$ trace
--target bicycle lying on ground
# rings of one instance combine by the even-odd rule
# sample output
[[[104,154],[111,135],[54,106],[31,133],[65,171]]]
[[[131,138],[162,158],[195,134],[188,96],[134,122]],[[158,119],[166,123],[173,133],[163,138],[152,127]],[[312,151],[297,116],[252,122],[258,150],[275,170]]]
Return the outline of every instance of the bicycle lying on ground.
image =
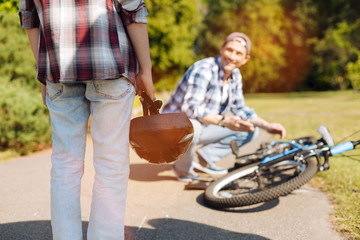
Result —
[[[206,187],[204,197],[205,203],[216,208],[227,208],[245,206],[268,201],[288,194],[304,185],[319,171],[329,170],[329,157],[348,151],[353,150],[356,146],[360,144],[360,140],[356,141],[347,141],[335,145],[332,137],[325,126],[320,126],[318,131],[322,138],[317,140],[315,137],[307,137],[286,141],[275,141],[268,143],[262,144],[260,148],[251,154],[239,156],[238,149],[236,143],[231,144],[233,152],[236,156],[236,162],[234,168],[226,175],[212,182]]]

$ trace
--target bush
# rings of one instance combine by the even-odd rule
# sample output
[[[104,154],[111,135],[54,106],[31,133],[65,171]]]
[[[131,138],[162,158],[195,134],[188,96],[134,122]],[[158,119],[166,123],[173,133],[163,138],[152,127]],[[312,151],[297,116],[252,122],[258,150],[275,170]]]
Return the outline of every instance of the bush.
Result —
[[[201,16],[195,0],[179,0],[175,1],[167,0],[145,0],[146,6],[149,13],[148,20],[148,26],[150,46],[150,53],[153,66],[153,79],[156,82],[162,79],[170,83],[179,81],[175,76],[180,73],[182,74],[186,68],[192,64],[196,58],[193,48],[194,42],[197,36],[201,20]]]
[[[24,86],[28,86],[38,91],[40,90],[38,82],[36,79],[36,65],[34,57],[30,47],[29,41],[25,31],[21,28],[19,18],[17,13],[10,13],[0,12],[0,84],[3,84],[7,82],[15,82]]]
[[[19,18],[17,13],[12,13],[0,12],[0,32],[5,34],[0,34],[0,138],[0,151],[4,151],[13,150],[22,155],[30,153],[41,149],[49,145],[51,140],[51,131],[47,109],[43,106],[40,91],[40,85],[36,79],[35,61],[25,31],[20,27]]]
[[[18,11],[18,0],[0,0],[0,11],[9,12],[14,12],[14,13]]]
[[[304,69],[307,63],[306,55],[308,51],[305,42],[305,28],[299,17],[287,11],[282,5],[284,1],[276,0],[260,0],[256,1],[246,0],[225,0],[221,1],[213,0],[204,0],[207,5],[208,11],[204,18],[204,28],[197,38],[197,48],[199,54],[207,57],[219,54],[219,48],[228,34],[232,32],[243,32],[247,34],[252,41],[251,60],[240,68],[244,79],[243,84],[244,92],[275,92],[291,91],[297,88],[300,84],[304,75]]]
[[[46,107],[42,104],[41,95],[33,90],[23,86],[8,83],[0,86],[0,151],[11,149],[15,149],[19,154],[24,155],[41,149],[49,145],[51,141],[51,131],[48,114]]]

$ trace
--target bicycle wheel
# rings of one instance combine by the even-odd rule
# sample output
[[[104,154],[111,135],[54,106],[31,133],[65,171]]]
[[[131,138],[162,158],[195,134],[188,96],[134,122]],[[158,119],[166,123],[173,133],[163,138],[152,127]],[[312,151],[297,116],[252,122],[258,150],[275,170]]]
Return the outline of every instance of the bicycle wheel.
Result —
[[[233,171],[212,183],[206,188],[204,196],[205,203],[216,208],[224,208],[246,206],[278,198],[278,197],[286,195],[305,184],[314,176],[317,171],[317,167],[314,161],[310,159],[299,161],[292,159],[286,159],[284,160],[266,168],[267,169],[260,169],[258,164],[253,164]]]
[[[234,166],[234,169],[240,168],[247,165],[257,162],[261,161],[264,157],[282,153],[283,152],[292,148],[294,147],[289,143],[287,142],[281,142],[279,141],[274,144],[270,143],[265,143],[261,144],[260,148],[255,151],[254,153],[238,156],[236,158]],[[318,141],[317,140],[316,138],[312,136],[307,136],[309,137],[305,137],[294,139],[295,142],[304,146],[305,145],[309,145],[314,144]],[[236,148],[233,145],[232,148]]]

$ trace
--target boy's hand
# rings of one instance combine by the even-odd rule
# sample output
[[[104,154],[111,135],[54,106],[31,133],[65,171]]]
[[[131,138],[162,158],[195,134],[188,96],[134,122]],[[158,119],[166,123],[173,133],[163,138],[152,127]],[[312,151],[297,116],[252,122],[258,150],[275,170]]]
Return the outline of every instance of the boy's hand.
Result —
[[[144,92],[149,96],[152,101],[154,101],[156,100],[154,87],[153,85],[151,73],[152,72],[148,73],[141,71],[136,75],[136,85],[137,89],[136,90],[136,94],[140,96]]]

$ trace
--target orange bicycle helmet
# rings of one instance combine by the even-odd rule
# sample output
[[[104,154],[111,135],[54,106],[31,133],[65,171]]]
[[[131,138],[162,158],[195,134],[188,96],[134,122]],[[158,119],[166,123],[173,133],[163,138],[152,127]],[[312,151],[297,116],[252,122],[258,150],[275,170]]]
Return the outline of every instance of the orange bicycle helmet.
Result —
[[[163,104],[161,100],[152,101],[147,95],[143,93],[143,99],[142,103],[144,116],[133,118],[130,123],[130,145],[140,157],[151,163],[159,164],[160,163],[169,163],[176,160],[186,152],[193,138],[194,128],[185,113],[176,113],[160,114],[159,110]]]

